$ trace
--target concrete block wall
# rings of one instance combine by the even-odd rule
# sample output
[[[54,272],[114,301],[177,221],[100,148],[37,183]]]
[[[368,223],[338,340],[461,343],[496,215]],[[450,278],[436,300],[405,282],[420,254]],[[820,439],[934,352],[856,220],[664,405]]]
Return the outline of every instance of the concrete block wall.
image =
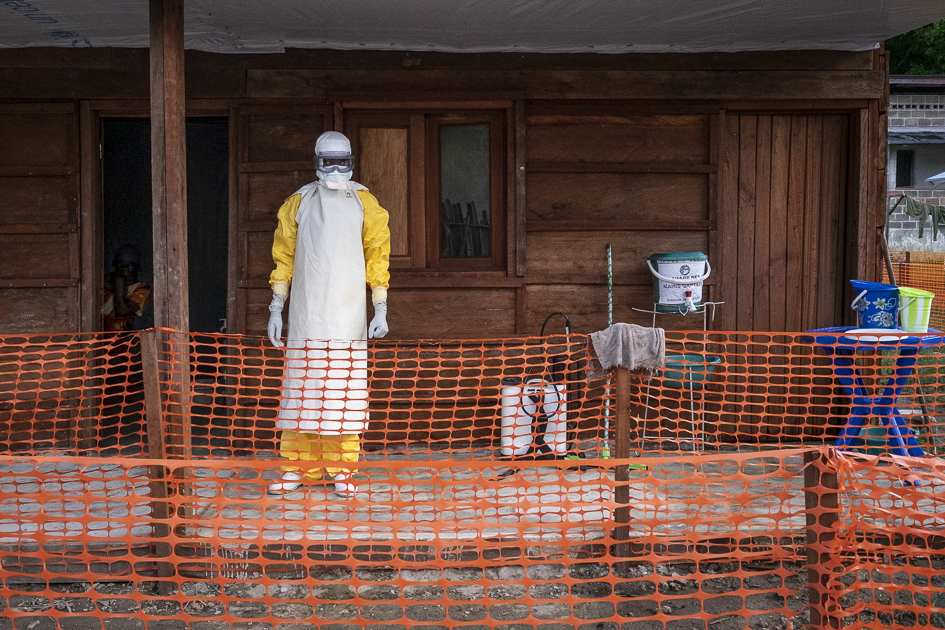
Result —
[[[934,187],[924,181],[925,178],[945,170],[945,145],[891,145],[889,149],[887,170],[888,178],[887,187],[891,196],[887,197],[887,211],[893,207],[903,193],[923,203],[934,205],[945,206],[945,185]],[[889,128],[904,127],[945,127],[945,94],[920,95],[916,94],[891,94],[888,116]],[[931,221],[926,219],[923,238],[918,238],[919,220],[905,213],[904,200],[888,219],[888,237],[890,249],[898,249],[920,251],[945,251],[945,238],[941,234],[937,240],[933,240]],[[896,188],[896,149],[913,149],[916,153],[916,185],[908,188]]]
[[[890,106],[888,114],[888,122],[890,127],[931,127],[940,126],[945,127],[945,95],[921,95],[895,94],[890,96]]]

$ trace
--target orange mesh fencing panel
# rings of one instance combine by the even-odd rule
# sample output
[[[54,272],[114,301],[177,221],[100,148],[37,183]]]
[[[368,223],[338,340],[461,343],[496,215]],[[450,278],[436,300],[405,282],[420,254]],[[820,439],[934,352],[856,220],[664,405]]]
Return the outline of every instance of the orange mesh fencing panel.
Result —
[[[929,322],[929,327],[940,330],[945,330],[945,253],[937,252],[921,252],[891,251],[890,256],[897,286],[910,287],[930,291],[936,295],[933,299]],[[884,265],[883,272],[883,282],[890,283],[888,273]]]
[[[874,457],[845,452],[831,452],[829,468],[838,488],[836,513],[825,511],[819,514],[823,524],[829,524],[834,532],[818,549],[822,566],[820,596],[825,618],[829,618],[833,627],[859,628],[924,627],[945,628],[945,465],[940,458],[918,458]]]
[[[629,481],[615,483],[616,467],[640,460],[587,460],[584,466],[557,462],[516,466],[513,475],[498,476],[502,469],[483,462],[430,462],[356,466],[357,496],[347,500],[314,485],[279,498],[268,497],[264,487],[279,471],[263,462],[229,463],[217,460],[195,463],[167,460],[147,466],[74,458],[51,461],[33,458],[0,461],[0,480],[4,493],[0,550],[8,615],[20,624],[69,627],[132,627],[136,625],[224,622],[231,627],[284,627],[288,624],[341,627],[507,625],[578,627],[630,623],[638,626],[712,621],[727,626],[780,626],[804,620],[806,530],[802,451],[784,451],[768,457],[753,455],[665,458],[629,475]]]
[[[0,452],[7,454],[48,454],[110,456],[144,456],[145,422],[142,366],[138,332],[116,333],[13,336],[0,336]]]
[[[942,541],[944,486],[939,458],[943,339],[938,335],[851,335],[841,328],[793,334],[666,331],[666,363],[659,370],[603,371],[599,354],[585,334],[503,340],[321,343],[276,350],[264,339],[155,330],[115,335],[0,336],[0,426],[4,429],[0,471],[1,618],[17,630],[262,630],[447,628],[676,630],[753,628],[945,626]]]

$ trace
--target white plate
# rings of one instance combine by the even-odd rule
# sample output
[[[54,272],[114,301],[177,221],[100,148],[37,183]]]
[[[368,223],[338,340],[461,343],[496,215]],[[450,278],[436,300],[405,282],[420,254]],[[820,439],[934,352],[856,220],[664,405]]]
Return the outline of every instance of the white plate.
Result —
[[[868,328],[858,328],[849,330],[844,334],[857,334],[856,341],[869,343],[882,342],[896,342],[900,341],[902,337],[911,335],[916,336],[915,333],[909,333],[900,329]]]

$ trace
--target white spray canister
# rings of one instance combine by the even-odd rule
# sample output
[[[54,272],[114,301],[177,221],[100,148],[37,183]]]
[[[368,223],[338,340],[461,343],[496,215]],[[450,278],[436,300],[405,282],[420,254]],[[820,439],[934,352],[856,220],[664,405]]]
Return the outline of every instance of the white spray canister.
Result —
[[[561,378],[551,382],[536,378],[528,379],[523,385],[522,378],[510,377],[502,380],[500,407],[500,449],[503,456],[521,456],[533,453],[537,456],[554,456],[566,454],[567,449],[567,404],[564,384]]]

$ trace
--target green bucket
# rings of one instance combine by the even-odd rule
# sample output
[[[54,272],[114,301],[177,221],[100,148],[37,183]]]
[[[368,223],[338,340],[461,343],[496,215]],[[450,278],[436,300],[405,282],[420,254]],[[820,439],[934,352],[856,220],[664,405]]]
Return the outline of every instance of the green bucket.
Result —
[[[928,291],[907,287],[899,287],[900,301],[900,323],[901,329],[907,332],[920,333],[927,332],[933,300],[936,295]]]
[[[701,252],[654,253],[646,261],[653,276],[654,300],[657,312],[686,314],[701,305],[703,281],[708,278],[711,271],[707,255]],[[687,296],[688,291],[691,295]]]

